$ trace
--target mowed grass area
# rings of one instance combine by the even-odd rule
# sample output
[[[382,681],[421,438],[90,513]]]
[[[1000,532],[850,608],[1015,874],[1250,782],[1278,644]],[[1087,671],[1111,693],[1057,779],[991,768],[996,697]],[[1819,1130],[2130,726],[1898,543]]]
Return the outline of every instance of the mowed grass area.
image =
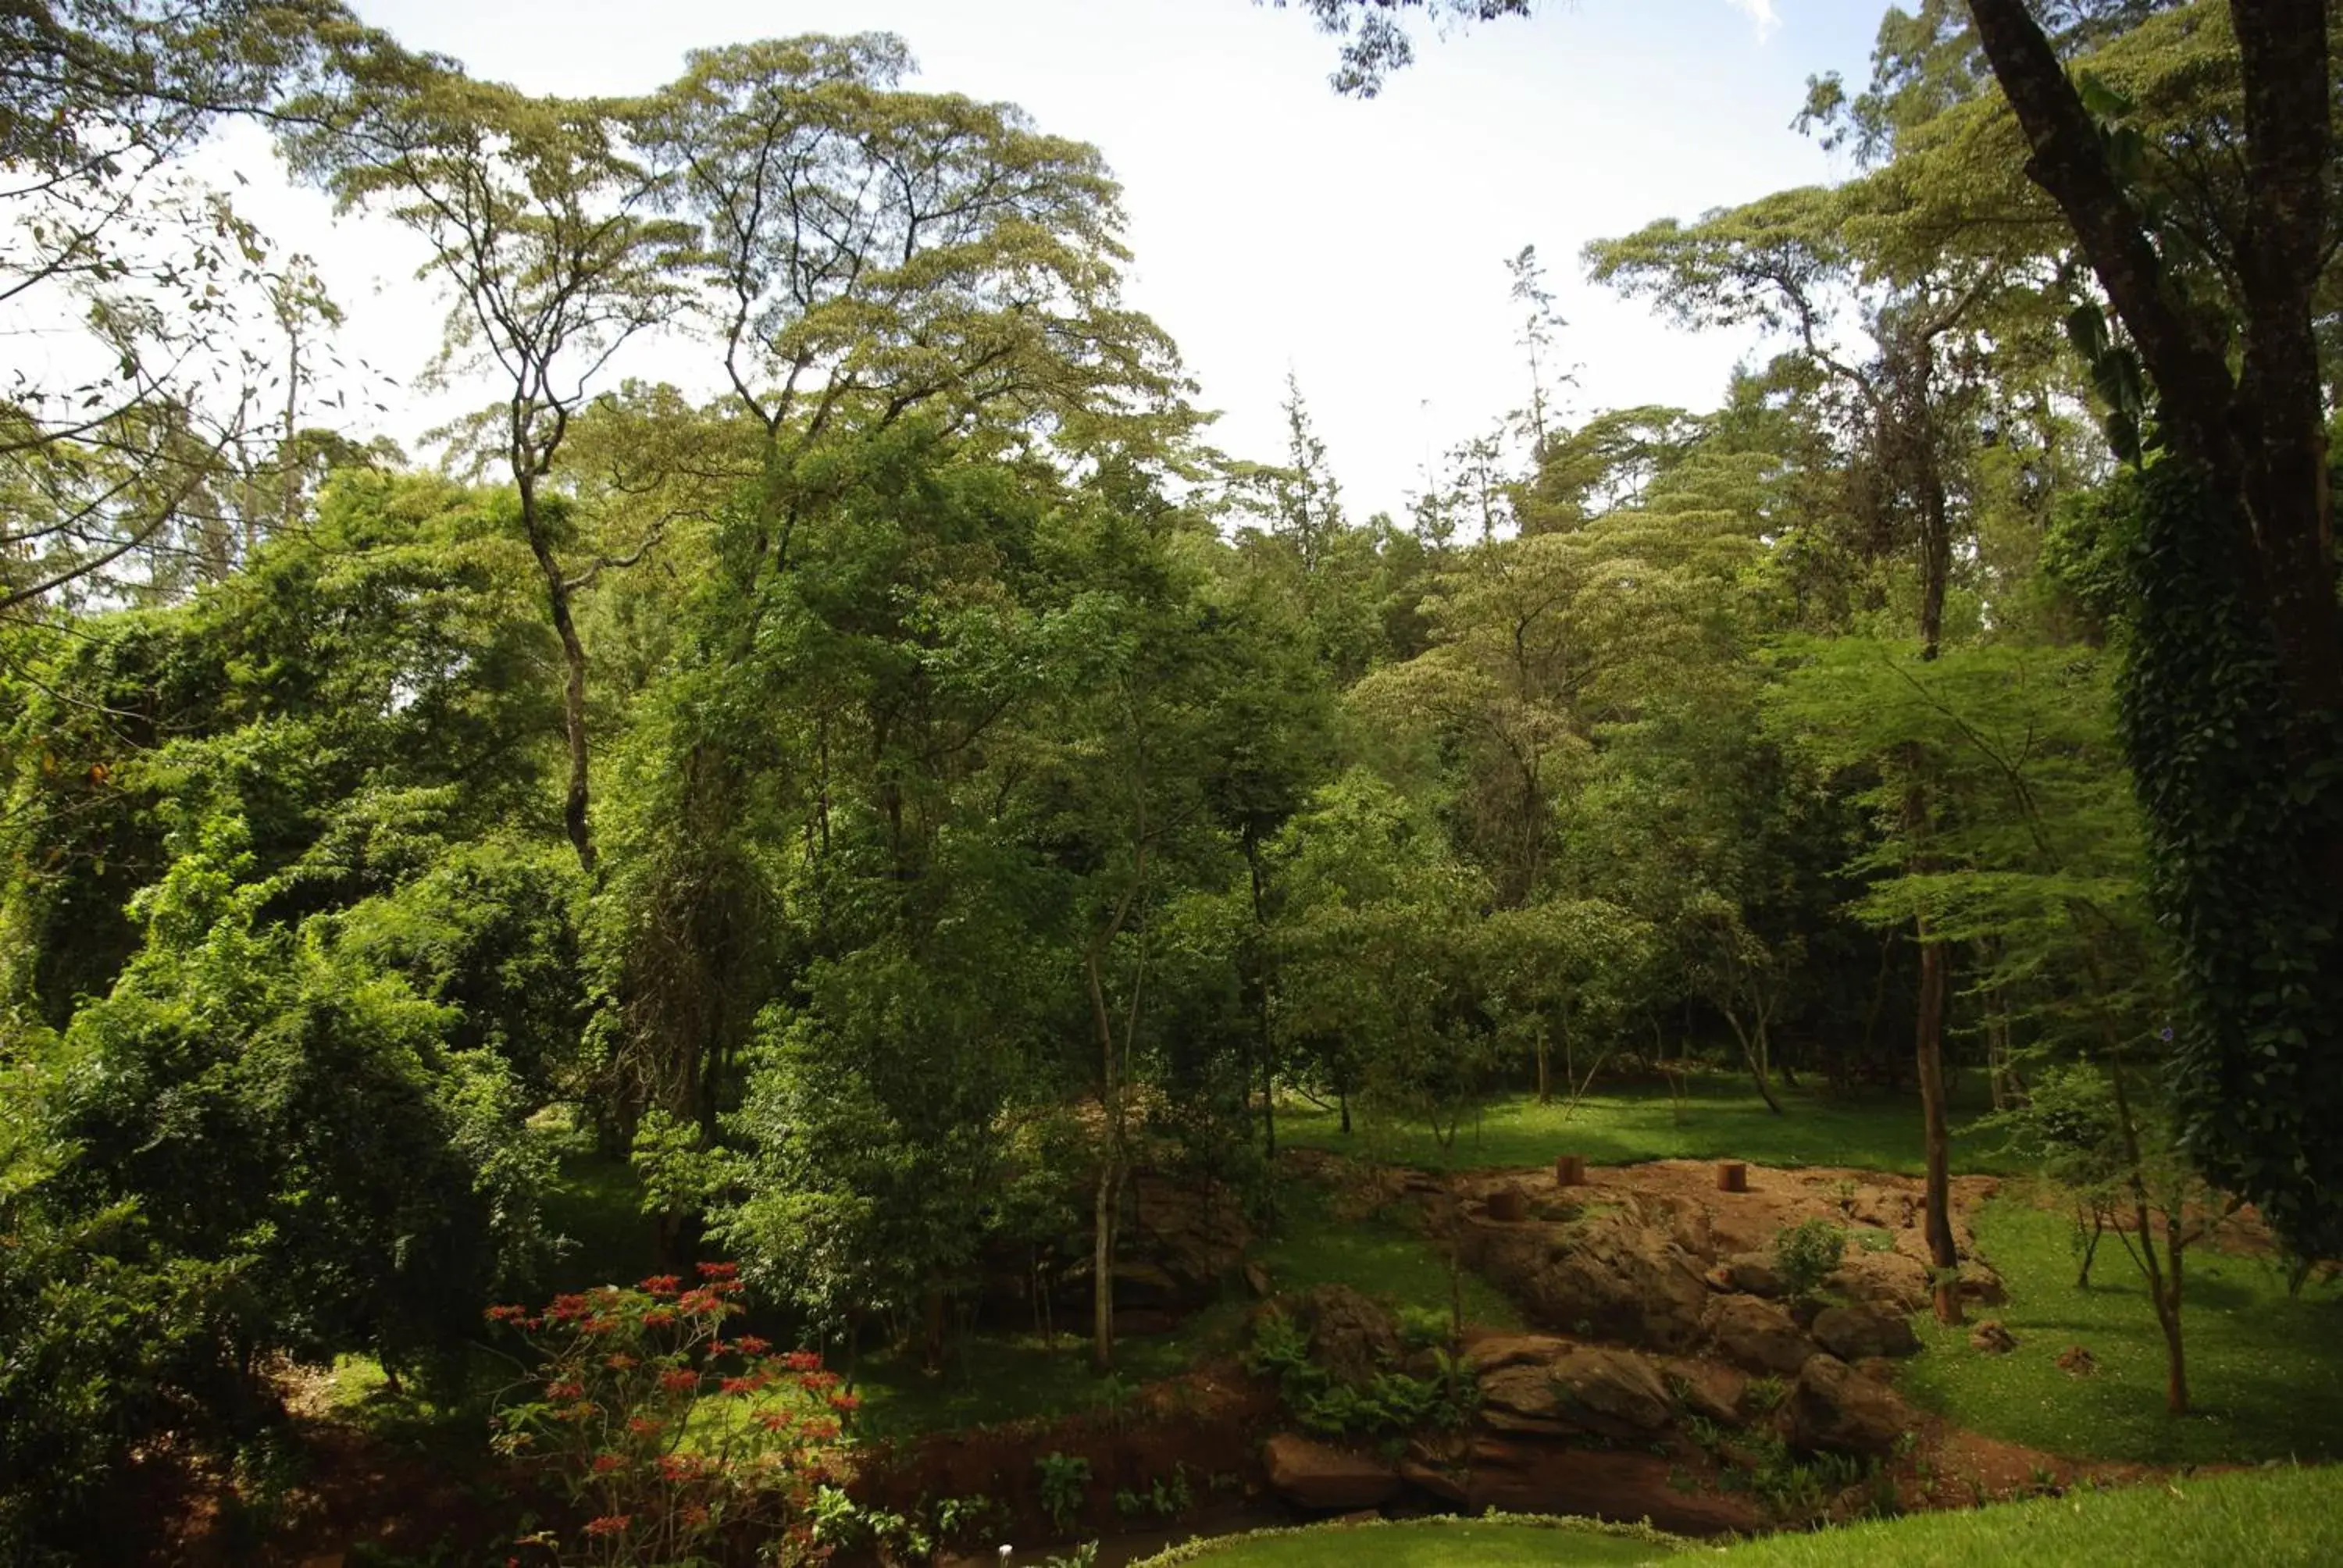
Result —
[[[1436,1568],[1470,1563],[1475,1568],[1568,1568],[1651,1563],[1667,1560],[1684,1543],[1650,1531],[1580,1520],[1493,1515],[1486,1519],[1433,1518],[1390,1523],[1333,1524],[1259,1532],[1229,1539],[1227,1543],[1191,1543],[1132,1564],[1132,1568],[1177,1568],[1190,1562],[1209,1568]]]
[[[2139,1568],[2143,1565],[2220,1565],[2224,1568],[2292,1568],[2343,1563],[2343,1473],[2332,1469],[2288,1469],[2157,1482],[2107,1492],[2083,1492],[1960,1513],[1921,1514],[1803,1534],[1784,1534],[1720,1551],[1694,1552],[1665,1560],[1674,1568],[1704,1562],[1724,1568],[1974,1568],[2006,1564],[2034,1568]]]
[[[2270,1261],[2197,1250],[2187,1252],[2183,1321],[2194,1414],[2175,1419],[2165,1412],[2165,1351],[2140,1275],[2114,1236],[2102,1241],[2088,1291],[2077,1289],[2072,1225],[2064,1214],[2011,1196],[1992,1201],[1976,1216],[1977,1246],[2009,1287],[2007,1305],[1976,1312],[1998,1318],[2020,1342],[2017,1350],[1998,1357],[1970,1349],[1967,1327],[1943,1329],[1925,1314],[1914,1318],[1927,1349],[1912,1362],[1899,1386],[1917,1402],[1976,1432],[2068,1455],[2163,1463],[2256,1462],[2271,1460],[2343,1460],[2343,1289],[2314,1283],[2291,1299],[2281,1270]],[[2079,1343],[2097,1360],[2097,1375],[2076,1379],[2055,1365],[2059,1353]]]
[[[1661,1086],[1634,1086],[1592,1092],[1573,1107],[1560,1098],[1542,1106],[1528,1093],[1495,1098],[1463,1125],[1452,1151],[1443,1151],[1424,1123],[1354,1113],[1354,1132],[1343,1135],[1337,1114],[1302,1102],[1281,1111],[1280,1137],[1292,1144],[1326,1149],[1380,1162],[1461,1170],[1547,1165],[1561,1152],[1581,1153],[1594,1164],[1622,1164],[1658,1159],[1733,1159],[1775,1166],[1845,1166],[1918,1175],[1925,1166],[1917,1098],[1869,1092],[1857,1099],[1777,1089],[1785,1113],[1772,1114],[1746,1080],[1703,1074],[1691,1079],[1680,1099]],[[1956,1093],[1951,1109],[1954,1169],[1960,1172],[2014,1173],[2022,1168],[2004,1152],[1998,1131],[1967,1129],[1988,1110],[1981,1093]]]
[[[1665,1563],[1672,1568],[2137,1568],[2208,1564],[2280,1568],[2343,1563],[2343,1471],[2287,1468],[2161,1482],[2107,1492],[2087,1491],[1965,1512],[1932,1513],[1715,1547],[1674,1545],[1604,1533],[1566,1522],[1427,1522],[1378,1527],[1323,1526],[1177,1548],[1135,1568],[1570,1568],[1578,1564]]]

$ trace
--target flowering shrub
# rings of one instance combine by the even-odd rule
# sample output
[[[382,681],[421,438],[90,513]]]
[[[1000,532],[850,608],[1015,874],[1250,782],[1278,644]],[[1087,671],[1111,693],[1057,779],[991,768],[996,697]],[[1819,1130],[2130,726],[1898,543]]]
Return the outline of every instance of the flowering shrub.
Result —
[[[736,1266],[703,1262],[695,1282],[654,1275],[633,1289],[608,1287],[558,1297],[538,1313],[516,1306],[492,1307],[488,1318],[522,1334],[538,1354],[525,1396],[499,1411],[498,1447],[540,1466],[573,1503],[585,1522],[568,1539],[550,1532],[535,1538],[565,1563],[610,1568],[675,1568],[723,1562],[727,1548],[780,1548],[779,1561],[806,1562],[826,1554],[812,1528],[811,1511],[819,1489],[848,1479],[846,1422],[858,1402],[811,1352],[779,1352],[755,1336],[724,1339],[723,1322],[739,1312]]]

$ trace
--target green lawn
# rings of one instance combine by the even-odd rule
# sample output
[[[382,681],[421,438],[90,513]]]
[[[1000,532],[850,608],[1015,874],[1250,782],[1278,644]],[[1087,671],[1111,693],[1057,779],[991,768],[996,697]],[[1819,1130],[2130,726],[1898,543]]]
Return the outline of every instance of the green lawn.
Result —
[[[1578,1152],[1595,1164],[1619,1164],[1662,1158],[1734,1159],[1779,1166],[1835,1165],[1919,1174],[1924,1167],[1916,1100],[1870,1093],[1856,1100],[1780,1090],[1785,1114],[1774,1116],[1745,1081],[1711,1075],[1693,1078],[1681,1102],[1660,1088],[1632,1088],[1590,1094],[1572,1109],[1560,1100],[1542,1107],[1528,1094],[1494,1099],[1459,1133],[1453,1154],[1442,1151],[1423,1124],[1356,1117],[1357,1131],[1345,1138],[1335,1115],[1301,1103],[1281,1113],[1280,1134],[1288,1142],[1429,1169],[1548,1165],[1558,1152]],[[1962,1130],[1987,1109],[1981,1099],[1957,1094],[1953,1104],[1955,1170],[1998,1174],[2018,1168],[2000,1153],[1998,1135]]]
[[[1426,1521],[1384,1526],[1329,1525],[1229,1538],[1227,1545],[1194,1542],[1136,1564],[1135,1568],[1572,1568],[1578,1564],[1664,1563],[1673,1568],[2148,1568],[2207,1564],[2271,1568],[2343,1563],[2343,1471],[2288,1467],[2071,1494],[1961,1512],[1934,1513],[1716,1547],[1669,1545],[1574,1522]]]
[[[1227,1544],[1193,1541],[1133,1564],[1131,1568],[1176,1568],[1190,1562],[1212,1568],[1437,1568],[1449,1564],[1472,1564],[1473,1568],[1576,1568],[1580,1565],[1644,1564],[1664,1561],[1681,1543],[1653,1532],[1581,1520],[1521,1518],[1498,1515],[1477,1520],[1442,1517],[1393,1523],[1338,1524],[1258,1532],[1227,1540]]]
[[[2016,1351],[1998,1357],[1970,1350],[1966,1329],[1947,1330],[1916,1318],[1928,1349],[1913,1361],[1901,1386],[1916,1400],[1979,1432],[2075,1456],[2172,1463],[2343,1459],[2343,1291],[2313,1285],[2290,1300],[2281,1273],[2270,1262],[2205,1251],[2189,1254],[2183,1322],[2195,1414],[2175,1420],[2164,1412],[2164,1346],[2138,1275],[2113,1237],[2102,1242],[2090,1291],[2077,1290],[2069,1224],[2062,1215],[2006,1198],[1988,1205],[1977,1216],[1978,1247],[2009,1285],[2008,1305],[1979,1311],[1999,1318],[2020,1342]],[[2075,1343],[2087,1347],[2100,1366],[2097,1376],[2077,1380],[2056,1367],[2054,1358]]]
[[[1923,1514],[1805,1534],[1781,1535],[1721,1551],[1694,1552],[1668,1561],[1675,1568],[1704,1561],[1724,1568],[1841,1568],[1875,1564],[1897,1568],[1978,1568],[1982,1565],[2021,1564],[2026,1568],[2138,1568],[2142,1565],[2219,1565],[2223,1568],[2277,1568],[2343,1563],[2343,1472],[2288,1469],[2156,1483],[2107,1493],[2082,1493],[1960,1513]]]

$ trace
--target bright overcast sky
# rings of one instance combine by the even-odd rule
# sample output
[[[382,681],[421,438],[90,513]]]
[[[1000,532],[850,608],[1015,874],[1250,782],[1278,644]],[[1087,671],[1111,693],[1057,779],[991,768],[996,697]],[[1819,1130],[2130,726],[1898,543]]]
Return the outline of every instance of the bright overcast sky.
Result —
[[[1325,83],[1334,48],[1302,15],[1230,0],[357,0],[359,13],[407,45],[455,55],[474,74],[542,93],[647,91],[676,74],[691,46],[808,32],[894,31],[908,40],[922,69],[913,85],[1022,104],[1045,131],[1097,144],[1123,185],[1134,254],[1129,296],[1175,337],[1226,450],[1272,461],[1284,454],[1278,407],[1289,367],[1298,377],[1355,516],[1402,506],[1431,458],[1527,400],[1504,258],[1535,244],[1570,326],[1560,356],[1581,367],[1568,415],[1649,401],[1712,407],[1747,337],[1684,333],[1581,282],[1577,255],[1585,241],[1848,172],[1789,127],[1810,73],[1863,74],[1882,0],[1547,0],[1537,15],[1423,43],[1417,64],[1370,103],[1337,98]],[[310,252],[351,318],[342,350],[404,380],[426,360],[441,318],[431,296],[408,280],[416,253],[376,217],[331,218],[322,197],[287,192],[264,170],[256,136],[231,144],[255,186],[239,198],[285,247]],[[388,430],[410,437],[425,420],[412,399],[389,392]],[[671,375],[655,352],[626,369]]]

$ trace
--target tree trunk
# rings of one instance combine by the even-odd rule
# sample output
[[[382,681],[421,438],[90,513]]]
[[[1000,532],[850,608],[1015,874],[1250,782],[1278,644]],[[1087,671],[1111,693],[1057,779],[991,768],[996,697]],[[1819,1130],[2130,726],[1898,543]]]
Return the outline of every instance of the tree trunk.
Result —
[[[1755,1086],[1768,1110],[1778,1117],[1785,1114],[1784,1109],[1773,1091],[1761,1049],[1744,1029],[1736,1014],[1728,1010],[1725,1014],[1728,1024],[1733,1029]]]
[[[1535,1037],[1535,1075],[1537,1101],[1542,1107],[1552,1102],[1550,1046],[1546,1027],[1541,1019]]]
[[[2240,375],[2233,381],[2226,347],[2169,281],[2140,212],[2112,168],[2097,126],[2024,0],[1969,0],[1980,41],[2032,148],[2026,174],[2060,205],[2155,383],[2167,431],[2176,448],[2237,503],[2243,535],[2234,542],[2250,604],[2267,617],[2289,707],[2290,762],[2308,769],[2331,752],[2333,729],[2343,711],[2343,618],[2337,598],[2324,405],[2313,305],[2326,255],[2332,87],[2325,0],[2234,0],[2229,11],[2240,55],[2244,110],[2247,232],[2237,248],[2237,280],[2244,319]],[[2311,849],[2331,886],[2343,886],[2343,833],[2329,829]]]
[[[1102,1373],[1112,1369],[1114,1345],[1112,1268],[1121,1177],[1119,1152],[1111,1149],[1101,1170],[1094,1202],[1093,1309],[1092,1364]]]
[[[583,870],[592,875],[597,859],[588,827],[588,746],[586,724],[586,656],[575,627],[569,588],[541,522],[533,478],[524,474],[518,485],[523,527],[528,541],[546,583],[551,618],[562,648],[565,666],[564,714],[569,768],[564,811],[565,827]]]
[[[1934,1305],[1938,1321],[1950,1325],[1962,1321],[1956,1275],[1959,1260],[1951,1224],[1949,1182],[1949,1138],[1946,1121],[1942,1037],[1947,985],[1943,944],[1928,940],[1925,920],[1915,932],[1920,943],[1920,975],[1916,1059],[1922,1100],[1926,1171],[1926,1233],[1935,1275]]]

